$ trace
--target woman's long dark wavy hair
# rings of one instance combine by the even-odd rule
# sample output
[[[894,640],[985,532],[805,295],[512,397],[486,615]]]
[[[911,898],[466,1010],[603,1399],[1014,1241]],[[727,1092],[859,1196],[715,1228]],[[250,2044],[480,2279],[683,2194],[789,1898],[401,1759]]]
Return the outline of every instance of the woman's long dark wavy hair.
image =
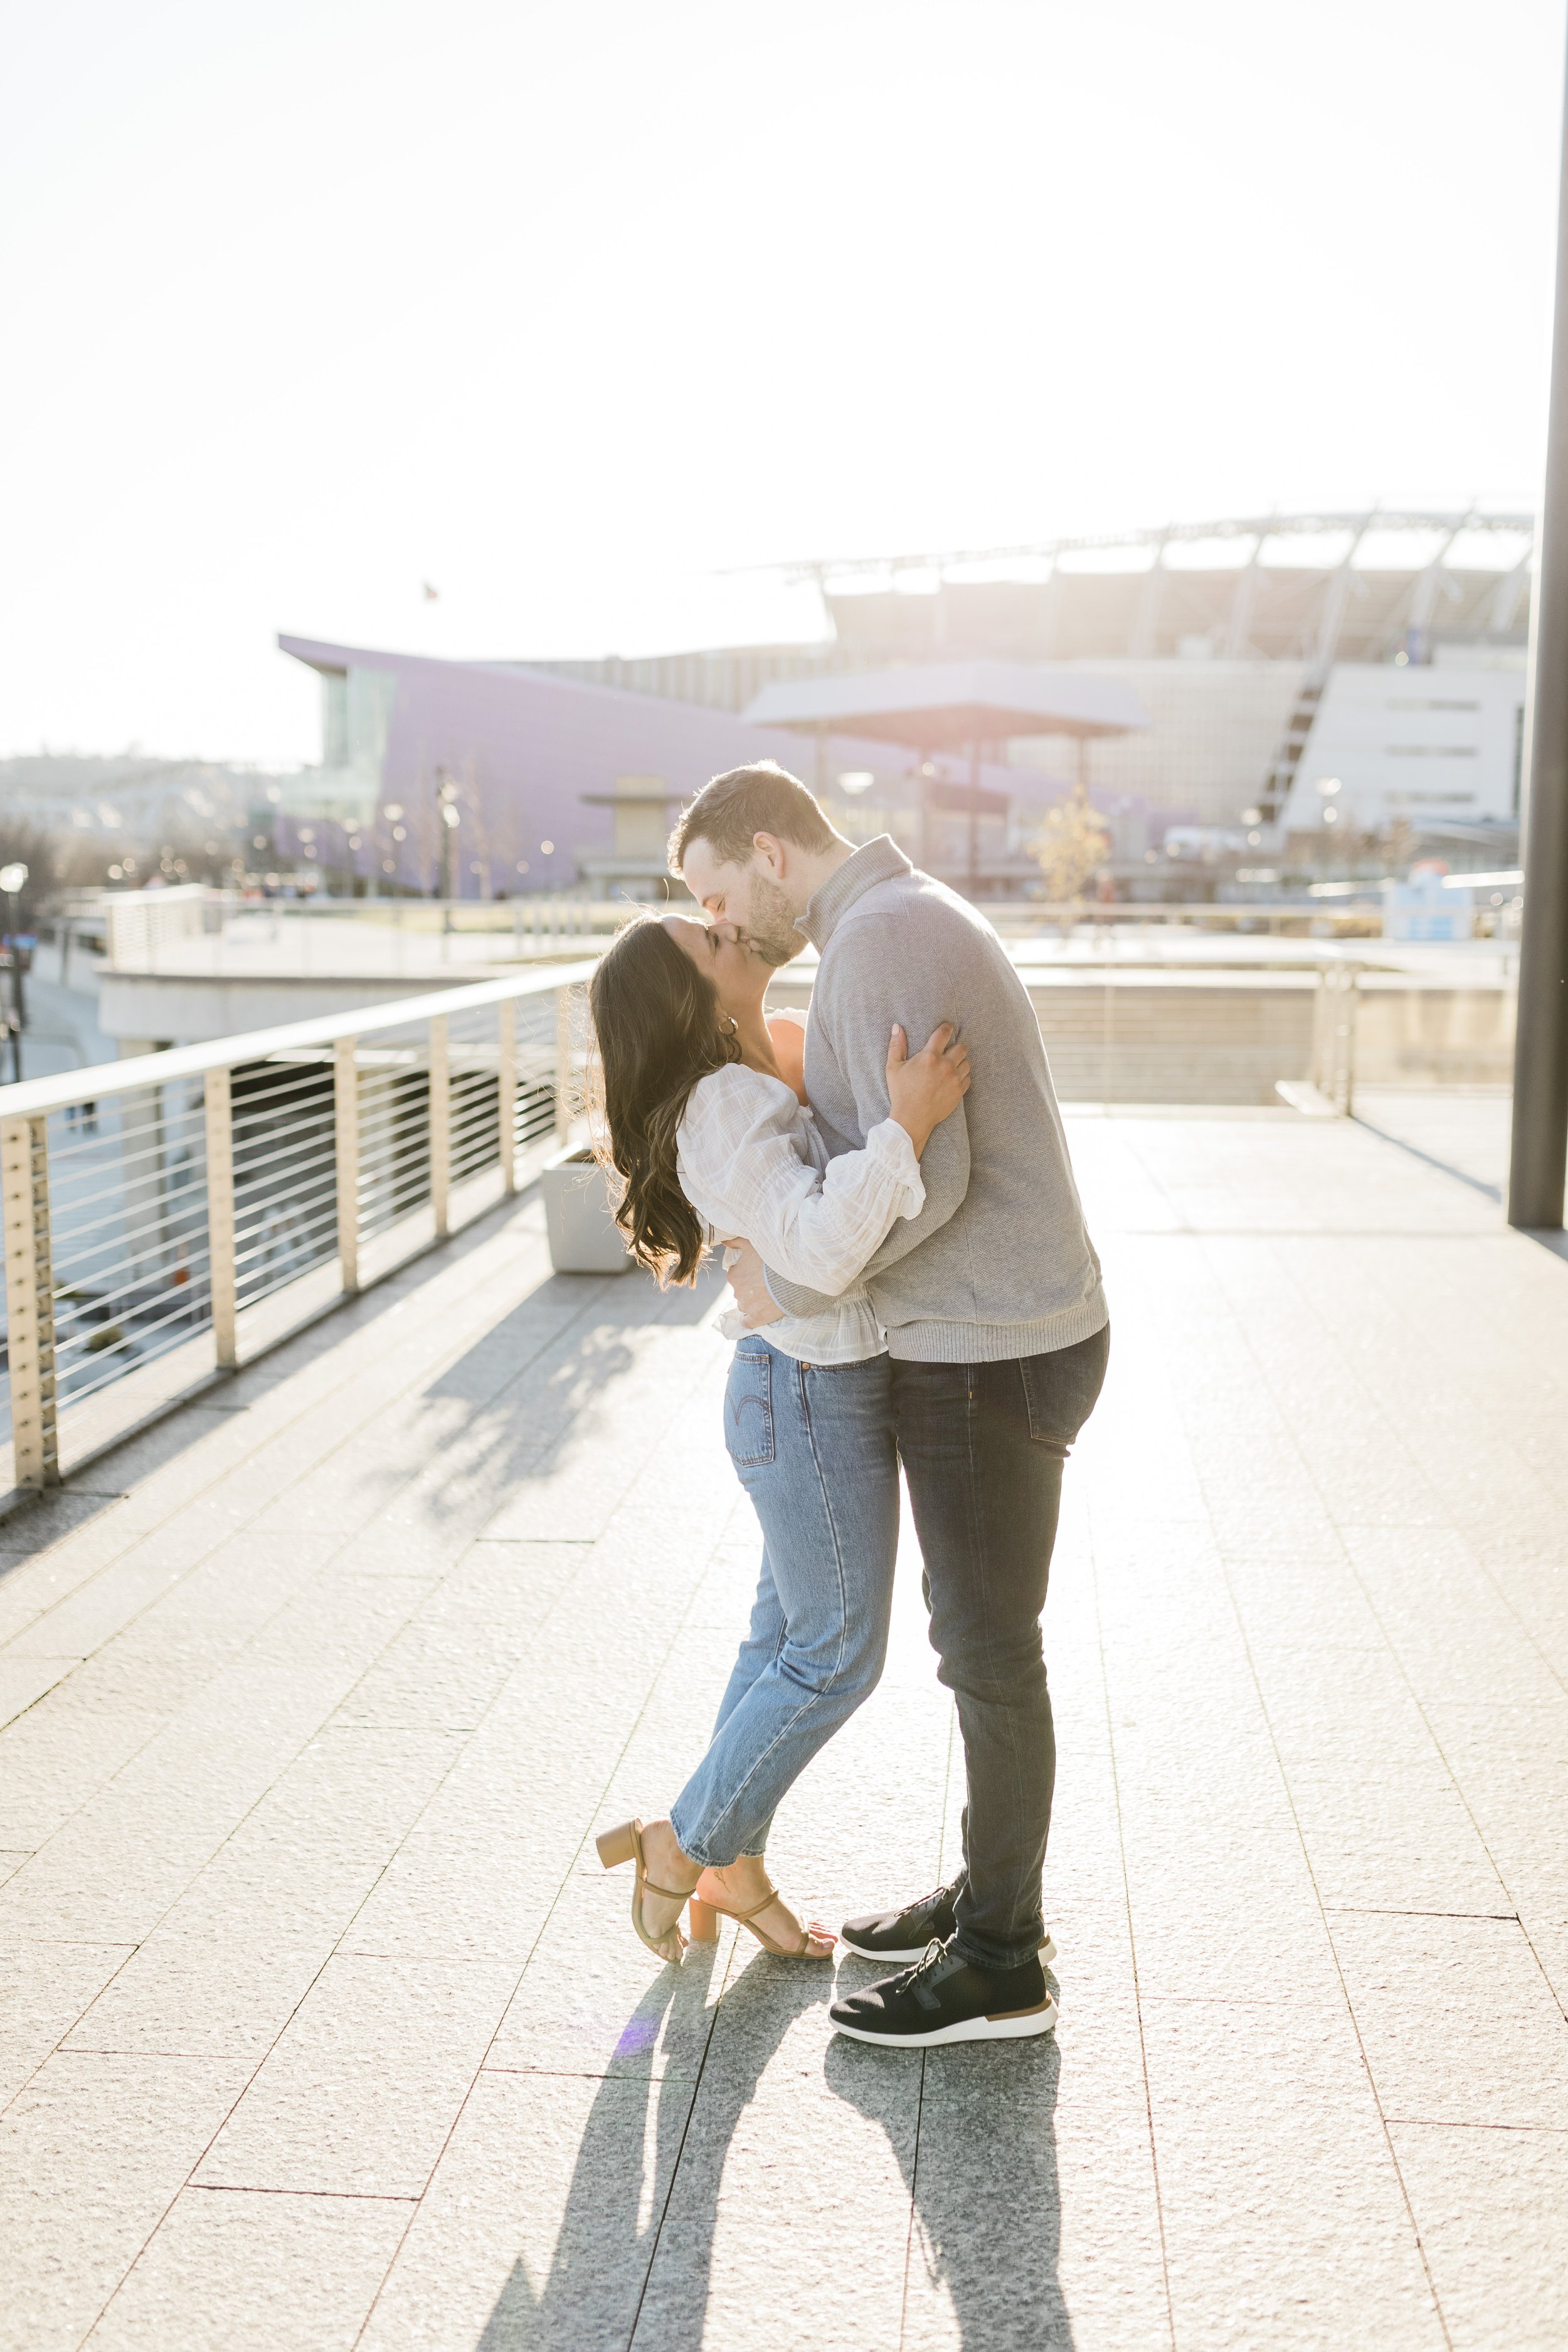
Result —
[[[598,1105],[603,1133],[596,1148],[623,1187],[615,1215],[636,1261],[656,1274],[661,1285],[692,1283],[706,1248],[706,1231],[680,1188],[677,1171],[677,1136],[691,1091],[702,1076],[742,1058],[737,1037],[724,1033],[716,989],[654,916],[642,916],[619,934],[595,971],[589,992],[598,1056]]]

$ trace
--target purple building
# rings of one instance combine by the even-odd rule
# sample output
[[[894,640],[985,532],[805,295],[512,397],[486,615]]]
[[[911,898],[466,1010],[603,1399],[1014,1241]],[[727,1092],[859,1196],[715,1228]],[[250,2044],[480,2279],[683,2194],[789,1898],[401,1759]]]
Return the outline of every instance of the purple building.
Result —
[[[787,731],[759,729],[723,710],[563,679],[515,664],[462,662],[345,646],[280,635],[279,646],[320,674],[323,697],[322,762],[285,784],[282,814],[289,845],[363,876],[371,886],[472,897],[570,887],[587,877],[598,888],[658,875],[669,812],[720,771],[769,757],[831,790],[841,773],[874,780],[861,790],[865,813],[888,818],[918,805],[915,762],[906,750],[833,738],[817,746]]]
[[[567,679],[518,664],[455,661],[279,636],[281,649],[316,671],[323,683],[322,764],[284,782],[279,845],[363,878],[369,887],[467,897],[514,895],[587,884],[602,895],[650,883],[663,872],[662,842],[674,811],[716,772],[752,761],[774,758],[821,793],[844,829],[858,838],[890,829],[917,857],[921,854],[921,812],[964,765],[938,760],[922,777],[918,755],[900,746],[759,728],[722,709]],[[985,770],[993,859],[1005,859],[1008,803],[1026,782],[1017,769]],[[1037,792],[1056,796],[1044,779],[1031,779]]]

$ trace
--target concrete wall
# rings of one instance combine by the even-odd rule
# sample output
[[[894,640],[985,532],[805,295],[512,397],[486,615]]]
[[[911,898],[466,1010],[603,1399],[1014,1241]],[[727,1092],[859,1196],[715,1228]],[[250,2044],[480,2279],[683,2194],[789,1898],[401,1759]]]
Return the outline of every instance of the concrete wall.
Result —
[[[1024,974],[1039,1022],[1058,1096],[1063,1100],[1275,1106],[1277,1082],[1310,1076],[1317,979],[1314,972],[1042,972]],[[1393,973],[1365,978],[1358,1014],[1356,1073],[1360,1084],[1419,1086],[1507,1084],[1511,1076],[1513,997],[1504,987],[1432,987]],[[770,989],[770,1003],[804,1005],[809,1002],[809,975],[781,976]]]

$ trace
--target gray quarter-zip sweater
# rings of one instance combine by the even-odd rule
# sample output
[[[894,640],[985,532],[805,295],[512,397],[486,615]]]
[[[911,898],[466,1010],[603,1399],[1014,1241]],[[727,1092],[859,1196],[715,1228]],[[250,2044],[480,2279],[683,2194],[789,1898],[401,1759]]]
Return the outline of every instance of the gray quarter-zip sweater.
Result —
[[[892,1024],[902,1024],[912,1054],[942,1019],[955,1022],[971,1051],[972,1088],[959,1110],[935,1129],[921,1161],[927,1202],[918,1217],[898,1223],[866,1268],[872,1299],[896,1359],[941,1362],[995,1361],[1053,1351],[1089,1338],[1109,1320],[1098,1259],[1089,1239],[1037,1021],[1026,992],[994,929],[969,903],[913,866],[886,835],[859,848],[814,895],[798,926],[821,953],[804,1050],[805,1087],[831,1155],[863,1149],[867,1131],[889,1114],[884,1071]],[[769,1269],[771,1294],[792,1314],[819,1311],[826,1301]]]

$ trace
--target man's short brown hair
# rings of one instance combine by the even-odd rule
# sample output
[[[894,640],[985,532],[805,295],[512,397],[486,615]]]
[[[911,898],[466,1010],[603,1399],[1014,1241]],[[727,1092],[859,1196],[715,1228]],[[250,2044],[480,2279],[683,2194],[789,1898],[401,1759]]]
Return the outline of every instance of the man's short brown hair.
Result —
[[[768,761],[731,770],[712,779],[682,814],[668,841],[668,861],[671,872],[680,874],[689,846],[695,838],[706,841],[721,865],[741,865],[750,858],[756,833],[767,833],[803,848],[819,852],[827,850],[837,837],[812,793],[798,780],[775,762]]]

